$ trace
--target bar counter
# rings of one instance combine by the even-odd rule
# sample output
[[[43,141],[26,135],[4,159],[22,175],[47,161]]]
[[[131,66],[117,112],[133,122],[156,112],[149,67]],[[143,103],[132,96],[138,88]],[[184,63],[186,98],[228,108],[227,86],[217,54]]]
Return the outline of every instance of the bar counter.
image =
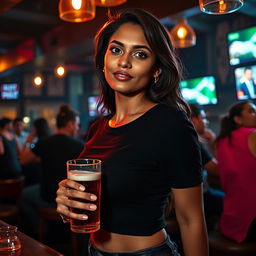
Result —
[[[5,254],[1,254],[0,252],[0,255],[4,255],[23,256],[29,256],[33,255],[40,256],[64,256],[64,255],[53,249],[30,237],[23,233],[19,231],[18,230],[18,234],[21,244],[21,249],[15,252],[16,253]],[[0,220],[0,225],[9,225],[1,220]]]

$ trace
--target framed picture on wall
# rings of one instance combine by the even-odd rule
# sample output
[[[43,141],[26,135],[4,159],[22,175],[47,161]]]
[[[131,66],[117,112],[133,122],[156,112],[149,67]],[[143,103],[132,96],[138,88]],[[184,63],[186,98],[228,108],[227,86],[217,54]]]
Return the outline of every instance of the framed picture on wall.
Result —
[[[47,94],[48,96],[61,97],[65,96],[65,91],[64,80],[63,78],[59,78],[51,74],[47,75],[47,82],[48,80],[47,87]]]
[[[32,81],[34,76],[33,74],[25,74],[24,77],[24,82],[23,95],[26,96],[41,96],[42,92],[42,88],[40,87],[36,87],[34,86]]]

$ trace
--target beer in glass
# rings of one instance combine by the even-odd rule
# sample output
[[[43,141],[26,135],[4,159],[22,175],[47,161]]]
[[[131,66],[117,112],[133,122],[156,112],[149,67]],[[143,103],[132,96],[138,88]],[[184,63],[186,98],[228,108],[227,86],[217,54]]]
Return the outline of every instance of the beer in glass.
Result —
[[[71,219],[70,222],[72,231],[78,233],[91,233],[96,231],[100,229],[100,207],[101,185],[101,160],[95,159],[76,159],[67,161],[67,175],[68,179],[73,180],[81,184],[86,188],[85,191],[97,195],[97,201],[89,201],[77,198],[73,198],[74,200],[79,201],[86,203],[92,203],[96,205],[97,209],[93,211],[86,210],[74,208],[70,208],[70,211],[75,213],[82,214],[86,214],[89,218],[86,220],[79,220]]]

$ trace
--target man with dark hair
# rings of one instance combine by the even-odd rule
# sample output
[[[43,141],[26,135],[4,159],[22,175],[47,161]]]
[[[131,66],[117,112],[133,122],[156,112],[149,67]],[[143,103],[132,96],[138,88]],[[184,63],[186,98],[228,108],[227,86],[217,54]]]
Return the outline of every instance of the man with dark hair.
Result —
[[[26,228],[30,228],[31,235],[36,234],[38,230],[38,218],[37,209],[39,205],[55,207],[55,198],[59,180],[66,178],[66,162],[71,159],[77,158],[83,149],[83,142],[75,138],[76,133],[79,128],[80,119],[78,113],[65,104],[60,106],[59,114],[57,114],[56,121],[57,130],[55,134],[37,143],[34,148],[33,148],[25,154],[21,156],[21,164],[28,164],[33,162],[40,157],[42,169],[40,184],[38,184],[25,188],[22,195],[22,203],[24,216],[28,223],[27,224]]]
[[[13,128],[14,132],[16,135],[18,140],[21,147],[23,146],[27,138],[28,134],[29,133],[24,130],[24,123],[22,118],[20,117],[18,117],[13,120]]]
[[[214,156],[208,151],[202,141],[207,141],[209,142],[207,146],[209,148],[213,148],[213,143],[215,139],[214,134],[210,130],[206,128],[208,121],[206,117],[205,111],[198,105],[194,104],[190,104],[191,114],[191,120],[199,136],[199,142],[202,160],[202,165],[204,169],[203,172],[203,181],[204,203],[205,215],[208,228],[209,229],[213,228],[212,223],[213,217],[219,217],[221,213],[223,208],[222,203],[223,205],[223,199],[224,195],[223,191],[215,189],[210,187],[207,181],[208,177],[208,172],[213,175],[218,176],[218,163]]]
[[[240,83],[238,87],[238,92],[240,97],[242,97],[242,99],[252,99],[256,98],[256,84],[254,79],[253,78],[253,72],[251,67],[245,67],[243,76],[240,80]]]

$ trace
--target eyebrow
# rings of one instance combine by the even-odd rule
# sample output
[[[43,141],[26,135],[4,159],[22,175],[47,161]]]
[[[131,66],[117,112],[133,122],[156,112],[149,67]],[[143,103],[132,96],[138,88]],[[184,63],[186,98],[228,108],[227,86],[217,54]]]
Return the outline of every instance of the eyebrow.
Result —
[[[148,47],[144,45],[134,45],[133,48],[136,49],[146,49],[150,52],[152,53],[152,50]],[[115,40],[114,40],[109,43],[111,44],[113,43],[119,45],[123,47],[125,46],[122,42]]]

